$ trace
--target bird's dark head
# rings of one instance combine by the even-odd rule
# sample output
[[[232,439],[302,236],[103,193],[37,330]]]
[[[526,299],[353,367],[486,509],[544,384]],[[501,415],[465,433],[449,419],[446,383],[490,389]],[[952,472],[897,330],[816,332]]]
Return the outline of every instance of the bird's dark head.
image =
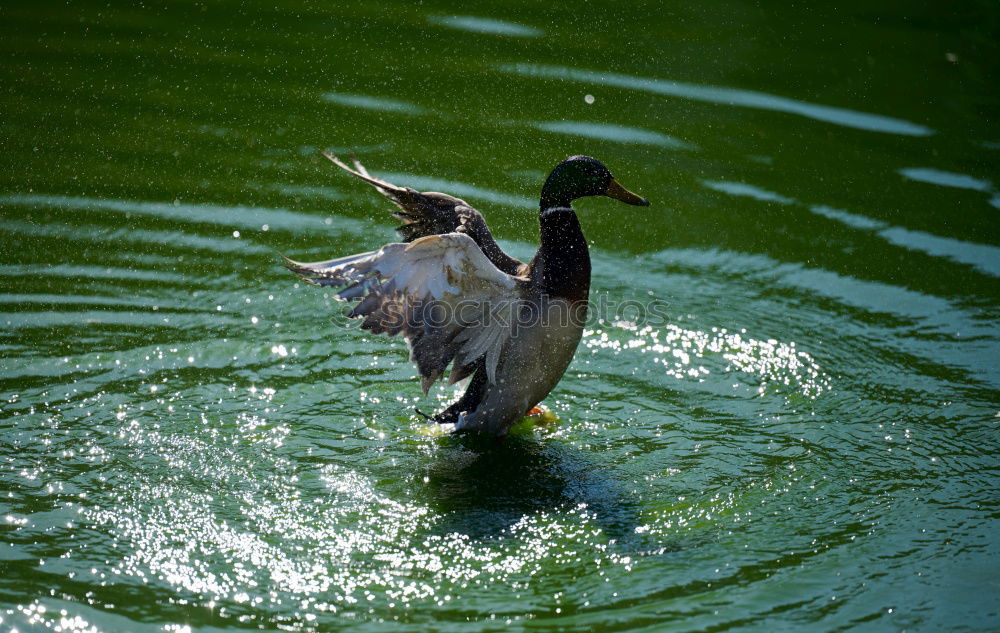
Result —
[[[559,163],[550,174],[543,187],[541,197],[541,210],[557,207],[569,207],[572,201],[585,196],[607,196],[632,205],[641,206],[649,206],[649,201],[627,190],[616,181],[606,166],[596,159],[588,156],[572,156]]]

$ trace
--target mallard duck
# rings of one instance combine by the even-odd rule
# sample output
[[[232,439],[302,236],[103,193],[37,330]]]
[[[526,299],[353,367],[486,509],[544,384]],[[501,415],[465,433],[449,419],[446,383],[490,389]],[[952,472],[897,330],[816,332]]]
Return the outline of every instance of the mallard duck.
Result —
[[[420,192],[375,178],[354,158],[352,168],[333,155],[323,154],[337,166],[373,186],[399,209],[393,213],[403,223],[397,230],[405,241],[387,244],[378,250],[315,263],[300,263],[286,258],[287,267],[312,284],[336,288],[338,300],[357,302],[347,316],[362,319],[361,327],[374,333],[401,334],[407,340],[425,395],[451,364],[449,385],[472,376],[464,394],[455,402],[429,419],[453,425],[453,432],[476,432],[500,437],[547,396],[564,374],[580,341],[586,316],[591,272],[589,249],[571,202],[584,196],[607,196],[631,205],[648,206],[649,201],[623,188],[601,162],[589,156],[571,156],[555,166],[542,187],[539,214],[541,244],[532,261],[526,264],[504,253],[494,239],[482,215],[464,200],[439,192]]]

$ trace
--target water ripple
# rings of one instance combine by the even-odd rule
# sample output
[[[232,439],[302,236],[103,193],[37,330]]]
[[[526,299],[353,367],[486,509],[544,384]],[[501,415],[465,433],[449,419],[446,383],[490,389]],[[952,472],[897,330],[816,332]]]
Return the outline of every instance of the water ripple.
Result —
[[[526,76],[580,81],[723,105],[738,106],[795,114],[816,120],[858,129],[911,136],[926,136],[935,133],[931,128],[892,117],[867,113],[844,108],[815,104],[755,91],[688,83],[670,80],[639,77],[611,72],[583,70],[567,67],[521,63],[500,65],[500,70]]]
[[[652,145],[675,149],[691,149],[693,146],[671,136],[658,132],[638,128],[612,124],[581,121],[554,121],[535,123],[535,127],[545,131],[575,136],[633,144]]]
[[[429,16],[428,21],[432,23],[441,25],[456,29],[477,33],[517,37],[538,37],[545,35],[543,31],[537,28],[499,19],[473,16]]]
[[[396,112],[417,115],[424,114],[427,110],[409,102],[393,99],[357,94],[328,92],[321,95],[322,99],[328,102],[350,107],[389,112]]]
[[[0,194],[0,203],[33,207],[69,210],[103,210],[129,214],[138,214],[185,222],[219,225],[228,227],[261,230],[262,228],[295,231],[319,228],[336,220],[338,230],[363,233],[369,225],[363,222],[340,216],[333,217],[295,212],[287,209],[188,203],[177,201],[173,203],[124,200],[43,194]]]
[[[948,172],[931,168],[905,168],[898,170],[900,174],[911,180],[949,187],[960,188],[987,192],[993,189],[992,183],[963,174]]]
[[[876,235],[895,245],[970,266],[983,273],[1000,278],[1000,247],[970,242],[891,225],[872,218],[823,205],[810,205],[807,209],[816,214],[840,222],[854,229],[874,231]],[[757,200],[789,205],[799,203],[794,199],[747,183],[705,180],[702,184],[708,188],[734,196],[750,197]]]

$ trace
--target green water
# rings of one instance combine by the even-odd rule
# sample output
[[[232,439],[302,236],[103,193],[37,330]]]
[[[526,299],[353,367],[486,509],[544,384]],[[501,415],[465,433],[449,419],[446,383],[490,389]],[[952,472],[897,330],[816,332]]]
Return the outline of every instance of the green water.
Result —
[[[477,3],[319,3],[291,0],[269,5],[182,2],[141,6],[8,2],[1,8],[0,197],[0,631],[717,631],[1000,631],[999,427],[1000,423],[1000,9],[992,2],[960,2],[902,9],[896,2],[762,8],[750,3]],[[624,185],[653,201],[647,210],[590,198],[577,205],[594,257],[594,303],[632,302],[630,311],[599,310],[566,376],[546,402],[560,421],[521,428],[500,446],[432,435],[411,407],[438,408],[457,394],[441,387],[423,398],[404,344],[343,327],[338,304],[278,266],[278,252],[309,260],[373,249],[394,237],[385,202],[318,156],[323,149],[354,150],[372,171],[400,183],[459,194],[480,208],[510,251],[528,258],[537,240],[536,199],[546,171],[566,155],[584,153],[603,159]],[[633,307],[657,305],[659,320]]]

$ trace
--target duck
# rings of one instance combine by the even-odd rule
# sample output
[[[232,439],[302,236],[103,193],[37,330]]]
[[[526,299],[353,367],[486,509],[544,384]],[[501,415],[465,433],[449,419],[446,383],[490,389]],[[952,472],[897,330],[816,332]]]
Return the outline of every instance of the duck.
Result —
[[[408,343],[411,361],[416,365],[424,395],[449,370],[448,385],[469,379],[464,392],[457,400],[433,416],[417,412],[436,423],[452,425],[451,432],[480,434],[501,439],[555,388],[571,362],[585,327],[591,278],[591,262],[588,245],[572,202],[587,196],[605,196],[633,206],[648,206],[650,201],[622,187],[603,163],[591,156],[573,155],[555,165],[543,184],[539,200],[540,246],[527,264],[505,253],[496,242],[482,214],[461,198],[438,192],[419,192],[372,176],[356,157],[352,157],[353,167],[326,151],[323,155],[339,168],[370,185],[396,207],[392,214],[403,223],[396,229],[403,241],[386,244],[377,250],[307,264],[285,258],[285,266],[310,284],[336,289],[335,299],[354,304],[346,316],[360,320],[361,329],[390,336],[401,335]]]

